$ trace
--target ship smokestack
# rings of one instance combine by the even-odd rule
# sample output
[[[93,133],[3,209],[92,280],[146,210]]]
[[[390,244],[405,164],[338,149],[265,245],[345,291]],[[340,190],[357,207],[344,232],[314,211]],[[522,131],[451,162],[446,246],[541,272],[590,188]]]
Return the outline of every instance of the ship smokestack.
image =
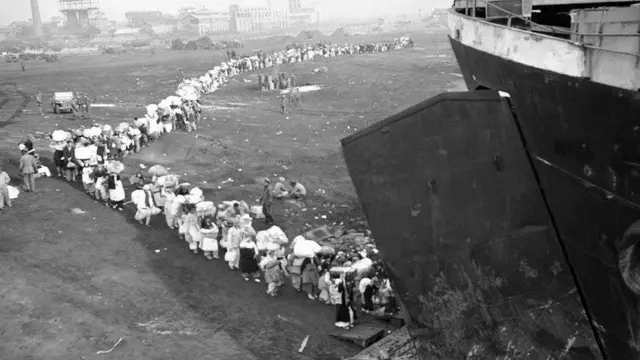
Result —
[[[31,0],[32,21],[33,25],[33,32],[34,36],[42,36],[43,31],[42,28],[42,24],[39,9],[38,0]]]

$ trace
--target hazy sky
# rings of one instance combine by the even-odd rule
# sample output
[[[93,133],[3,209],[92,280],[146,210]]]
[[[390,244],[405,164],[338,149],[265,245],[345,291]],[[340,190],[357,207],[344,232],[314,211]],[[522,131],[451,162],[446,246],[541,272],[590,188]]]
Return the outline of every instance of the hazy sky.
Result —
[[[451,6],[453,0],[391,0],[387,1],[363,0],[316,0],[316,7],[321,14],[321,18],[328,18],[337,16],[342,17],[386,16],[404,13],[417,13],[417,9],[444,8]],[[241,6],[264,6],[268,0],[184,0],[180,1],[170,0],[99,0],[101,10],[112,20],[123,20],[125,11],[148,10],[157,10],[168,13],[176,13],[179,8],[187,6],[192,6],[196,7],[205,6],[210,9],[228,9],[229,3],[235,3]],[[30,0],[0,0],[0,26],[4,26],[13,21],[25,21],[31,17],[30,6]],[[57,0],[39,0],[41,17],[45,22],[53,16],[58,16],[57,5]]]

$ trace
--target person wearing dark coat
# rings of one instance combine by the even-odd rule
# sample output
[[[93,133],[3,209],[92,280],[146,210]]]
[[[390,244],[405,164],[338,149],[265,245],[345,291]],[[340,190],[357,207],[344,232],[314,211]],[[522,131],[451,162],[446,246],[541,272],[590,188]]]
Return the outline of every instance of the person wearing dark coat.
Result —
[[[337,286],[337,290],[340,295],[340,300],[336,304],[336,317],[335,321],[337,326],[341,327],[350,328],[354,327],[356,318],[355,310],[353,307],[353,288],[348,285],[343,273]]]
[[[378,282],[375,277],[370,283],[366,285],[363,295],[364,304],[362,309],[366,312],[374,312],[373,297],[378,291]]]
[[[250,237],[243,235],[243,238],[240,243],[239,248],[239,268],[245,281],[248,281],[252,279],[256,282],[260,282],[260,270],[258,260],[258,251],[256,243]]]
[[[76,176],[77,168],[75,156],[75,150],[73,141],[69,140],[63,150],[62,159],[65,172],[66,181],[70,182],[72,181],[76,181]]]

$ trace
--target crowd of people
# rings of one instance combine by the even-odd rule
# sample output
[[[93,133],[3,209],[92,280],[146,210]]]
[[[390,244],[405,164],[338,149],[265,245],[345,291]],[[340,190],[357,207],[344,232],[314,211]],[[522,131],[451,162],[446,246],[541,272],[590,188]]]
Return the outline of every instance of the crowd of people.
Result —
[[[275,223],[271,211],[271,203],[280,199],[303,199],[307,194],[306,188],[298,182],[280,178],[273,187],[269,178],[264,178],[264,191],[260,199],[261,206],[249,206],[245,201],[227,201],[216,204],[206,200],[201,189],[181,180],[179,175],[169,173],[166,168],[156,165],[148,169],[148,179],[141,171],[128,178],[134,189],[128,202],[121,174],[125,167],[118,159],[136,152],[173,130],[196,131],[202,122],[200,96],[214,91],[227,82],[231,76],[247,71],[271,67],[278,64],[309,60],[317,56],[327,57],[377,51],[388,51],[409,45],[410,40],[405,37],[388,42],[342,46],[329,44],[295,45],[284,51],[258,54],[240,59],[229,59],[197,79],[186,79],[181,82],[174,96],[169,96],[158,104],[149,105],[144,117],[134,118],[131,123],[122,123],[116,127],[96,124],[71,131],[57,130],[51,134],[51,145],[57,175],[69,182],[81,182],[86,193],[107,206],[122,211],[127,203],[136,207],[135,219],[143,225],[150,226],[153,217],[163,213],[167,227],[176,230],[178,238],[183,239],[194,254],[203,253],[208,260],[223,259],[231,270],[238,270],[246,281],[260,282],[264,276],[267,295],[276,296],[288,277],[295,290],[305,293],[308,298],[336,306],[336,326],[347,328],[354,326],[357,302],[365,312],[392,313],[396,308],[391,289],[380,266],[373,263],[365,251],[337,252],[328,246],[309,251],[300,250],[309,241],[298,235],[290,244],[287,235]],[[26,157],[24,168],[26,172],[38,172],[37,155],[30,140],[20,146]],[[254,219],[264,219],[269,229],[256,232],[253,226]],[[0,202],[3,206],[7,197],[2,187],[5,180],[0,169]],[[25,177],[25,190],[35,189],[30,177]]]

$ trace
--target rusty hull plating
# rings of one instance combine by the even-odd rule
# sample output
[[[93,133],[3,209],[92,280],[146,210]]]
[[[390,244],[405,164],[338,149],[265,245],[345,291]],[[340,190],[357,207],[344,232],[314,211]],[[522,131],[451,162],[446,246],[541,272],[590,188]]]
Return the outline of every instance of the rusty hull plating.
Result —
[[[500,97],[497,90],[444,94],[424,102],[342,140],[344,157],[353,183],[396,292],[421,359],[598,359],[602,358],[562,249],[508,100]],[[606,297],[609,292],[603,289],[601,295]]]

